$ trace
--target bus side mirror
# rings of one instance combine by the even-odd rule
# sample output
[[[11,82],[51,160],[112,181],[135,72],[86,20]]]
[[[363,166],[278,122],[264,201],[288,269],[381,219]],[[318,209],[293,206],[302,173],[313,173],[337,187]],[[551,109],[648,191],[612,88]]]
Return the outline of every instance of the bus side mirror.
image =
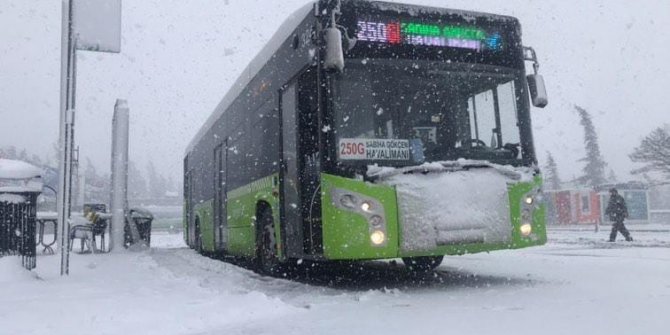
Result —
[[[325,47],[324,68],[327,70],[333,70],[338,72],[342,72],[344,68],[344,57],[342,41],[342,34],[339,29],[333,27],[329,28],[326,28],[324,34]]]
[[[532,74],[527,76],[527,80],[529,88],[532,103],[535,107],[542,108],[546,107],[548,103],[548,98],[545,85],[544,80],[542,76],[538,74]]]

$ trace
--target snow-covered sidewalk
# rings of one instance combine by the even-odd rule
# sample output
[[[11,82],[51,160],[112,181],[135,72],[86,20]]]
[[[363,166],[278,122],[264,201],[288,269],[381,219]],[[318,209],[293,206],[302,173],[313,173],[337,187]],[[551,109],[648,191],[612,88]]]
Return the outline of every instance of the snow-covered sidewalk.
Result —
[[[215,288],[206,284],[206,280],[190,270],[195,267],[192,263],[178,269],[172,269],[159,265],[154,258],[167,259],[178,259],[178,257],[167,257],[158,250],[142,254],[102,255],[85,255],[73,254],[71,261],[71,276],[64,278],[59,277],[59,256],[43,256],[38,258],[38,268],[32,272],[23,271],[14,257],[0,258],[0,334],[192,334],[206,332],[211,329],[224,329],[243,325],[261,317],[268,320],[276,320],[289,313],[294,313],[296,309],[277,298],[269,297],[259,290],[240,290],[237,284],[253,273],[219,261],[220,287]],[[214,262],[193,254],[193,259]],[[194,254],[189,250],[178,250],[183,253]],[[168,246],[175,241],[167,241]]]
[[[402,267],[379,263],[363,265],[363,272],[375,275],[341,274],[329,285],[316,278],[289,280],[265,277],[231,264],[203,257],[184,247],[180,235],[156,234],[151,238],[156,248],[141,254],[103,255],[73,255],[71,275],[66,278],[58,277],[58,256],[39,256],[37,269],[31,273],[22,269],[16,257],[0,258],[0,334],[280,334],[414,334],[437,333],[480,334],[660,334],[667,331],[667,307],[670,303],[670,234],[661,230],[634,231],[635,242],[606,243],[607,231],[600,232],[550,229],[548,246],[445,258],[443,265],[436,272],[426,276],[410,276]]]

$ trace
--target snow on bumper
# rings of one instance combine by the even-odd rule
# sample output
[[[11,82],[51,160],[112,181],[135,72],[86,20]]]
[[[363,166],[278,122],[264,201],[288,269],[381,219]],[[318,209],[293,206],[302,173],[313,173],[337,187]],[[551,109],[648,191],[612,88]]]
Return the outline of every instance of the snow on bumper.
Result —
[[[401,229],[400,250],[407,252],[428,251],[440,246],[476,243],[509,243],[512,239],[512,227],[509,208],[508,183],[515,181],[495,169],[482,168],[464,171],[404,174],[393,175],[379,182],[397,187],[399,222]]]

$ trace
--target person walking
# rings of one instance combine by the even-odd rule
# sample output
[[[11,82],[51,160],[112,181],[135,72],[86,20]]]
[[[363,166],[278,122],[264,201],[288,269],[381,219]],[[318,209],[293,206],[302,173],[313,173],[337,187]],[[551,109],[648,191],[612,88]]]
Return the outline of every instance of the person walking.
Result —
[[[613,188],[610,191],[610,198],[605,213],[613,223],[610,235],[609,242],[615,242],[618,231],[625,237],[626,241],[634,241],[624,224],[624,219],[628,217],[628,210],[623,196],[619,195],[617,189]]]

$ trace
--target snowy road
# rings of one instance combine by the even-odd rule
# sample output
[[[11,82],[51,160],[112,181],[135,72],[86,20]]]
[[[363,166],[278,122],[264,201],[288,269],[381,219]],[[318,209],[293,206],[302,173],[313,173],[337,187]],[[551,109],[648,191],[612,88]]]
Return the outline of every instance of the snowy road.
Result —
[[[549,245],[535,248],[447,258],[437,272],[426,275],[410,275],[399,265],[380,263],[363,264],[361,270],[335,266],[306,275],[302,271],[292,280],[263,277],[241,267],[197,255],[183,246],[179,235],[156,235],[153,240],[157,247],[147,254],[105,255],[73,255],[71,277],[64,279],[57,277],[58,257],[46,256],[38,258],[38,269],[32,275],[20,270],[14,257],[0,259],[0,334],[208,334],[512,334],[665,334],[670,324],[668,310],[670,303],[670,226],[656,226],[651,229],[633,228],[634,242],[607,243],[605,231],[551,230]]]

